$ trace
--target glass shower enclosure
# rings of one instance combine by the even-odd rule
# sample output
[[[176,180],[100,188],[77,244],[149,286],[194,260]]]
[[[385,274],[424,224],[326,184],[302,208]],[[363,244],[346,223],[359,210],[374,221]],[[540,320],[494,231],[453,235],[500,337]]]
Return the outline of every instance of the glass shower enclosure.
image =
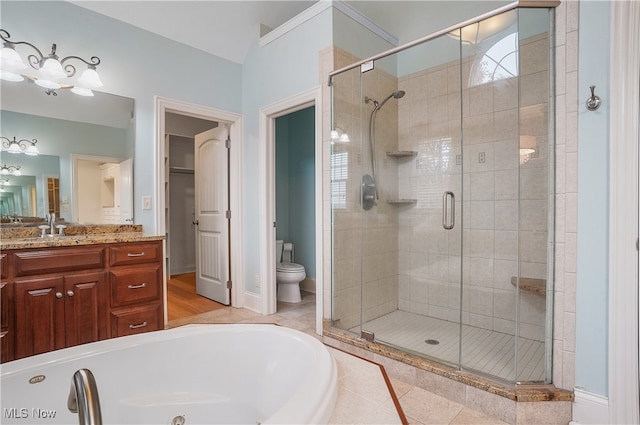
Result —
[[[411,354],[512,383],[550,383],[551,376],[554,234],[554,163],[553,8],[514,8],[485,16],[366,61],[332,72],[332,139],[330,163],[330,191],[332,218],[332,267],[331,326]]]

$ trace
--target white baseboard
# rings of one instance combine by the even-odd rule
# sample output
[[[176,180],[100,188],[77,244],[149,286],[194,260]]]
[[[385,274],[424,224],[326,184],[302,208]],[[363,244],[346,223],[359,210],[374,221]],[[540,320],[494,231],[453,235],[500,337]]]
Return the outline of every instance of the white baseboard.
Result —
[[[579,389],[574,389],[575,399],[573,405],[573,411],[571,425],[607,424],[609,421],[609,417],[608,398],[600,395],[595,394]]]
[[[262,314],[262,310],[261,308],[262,304],[262,300],[261,295],[244,291],[244,308],[248,309],[255,312]]]

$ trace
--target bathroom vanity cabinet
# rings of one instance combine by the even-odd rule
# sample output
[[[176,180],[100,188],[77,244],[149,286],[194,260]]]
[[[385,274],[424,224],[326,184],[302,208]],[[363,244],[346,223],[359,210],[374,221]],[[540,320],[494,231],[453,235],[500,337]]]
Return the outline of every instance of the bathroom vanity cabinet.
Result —
[[[120,336],[156,330],[163,328],[162,279],[162,241],[120,243],[13,250],[2,251],[2,362],[72,346]]]

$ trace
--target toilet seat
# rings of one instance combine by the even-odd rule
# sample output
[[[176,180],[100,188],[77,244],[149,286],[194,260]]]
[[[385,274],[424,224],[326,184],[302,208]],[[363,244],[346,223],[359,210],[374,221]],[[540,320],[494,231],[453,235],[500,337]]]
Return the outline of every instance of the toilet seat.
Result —
[[[304,266],[301,265],[296,263],[279,263],[276,267],[276,272],[283,273],[298,273],[302,271],[304,271]]]

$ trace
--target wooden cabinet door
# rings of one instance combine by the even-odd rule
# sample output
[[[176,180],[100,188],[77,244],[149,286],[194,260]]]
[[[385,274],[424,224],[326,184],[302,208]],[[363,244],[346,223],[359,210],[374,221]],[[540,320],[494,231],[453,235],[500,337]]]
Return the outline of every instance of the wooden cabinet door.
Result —
[[[13,324],[13,311],[14,299],[13,295],[14,285],[6,282],[0,282],[0,362],[4,363],[8,361],[14,360],[14,346],[15,332]]]
[[[18,281],[15,283],[16,329],[16,345],[15,350],[16,358],[21,358],[46,352],[65,347],[65,319],[64,314],[65,306],[63,277],[44,278]]]
[[[72,274],[64,277],[65,321],[65,341],[67,347],[93,342],[107,338],[107,325],[108,321],[106,277],[104,272],[92,272],[94,273]]]

